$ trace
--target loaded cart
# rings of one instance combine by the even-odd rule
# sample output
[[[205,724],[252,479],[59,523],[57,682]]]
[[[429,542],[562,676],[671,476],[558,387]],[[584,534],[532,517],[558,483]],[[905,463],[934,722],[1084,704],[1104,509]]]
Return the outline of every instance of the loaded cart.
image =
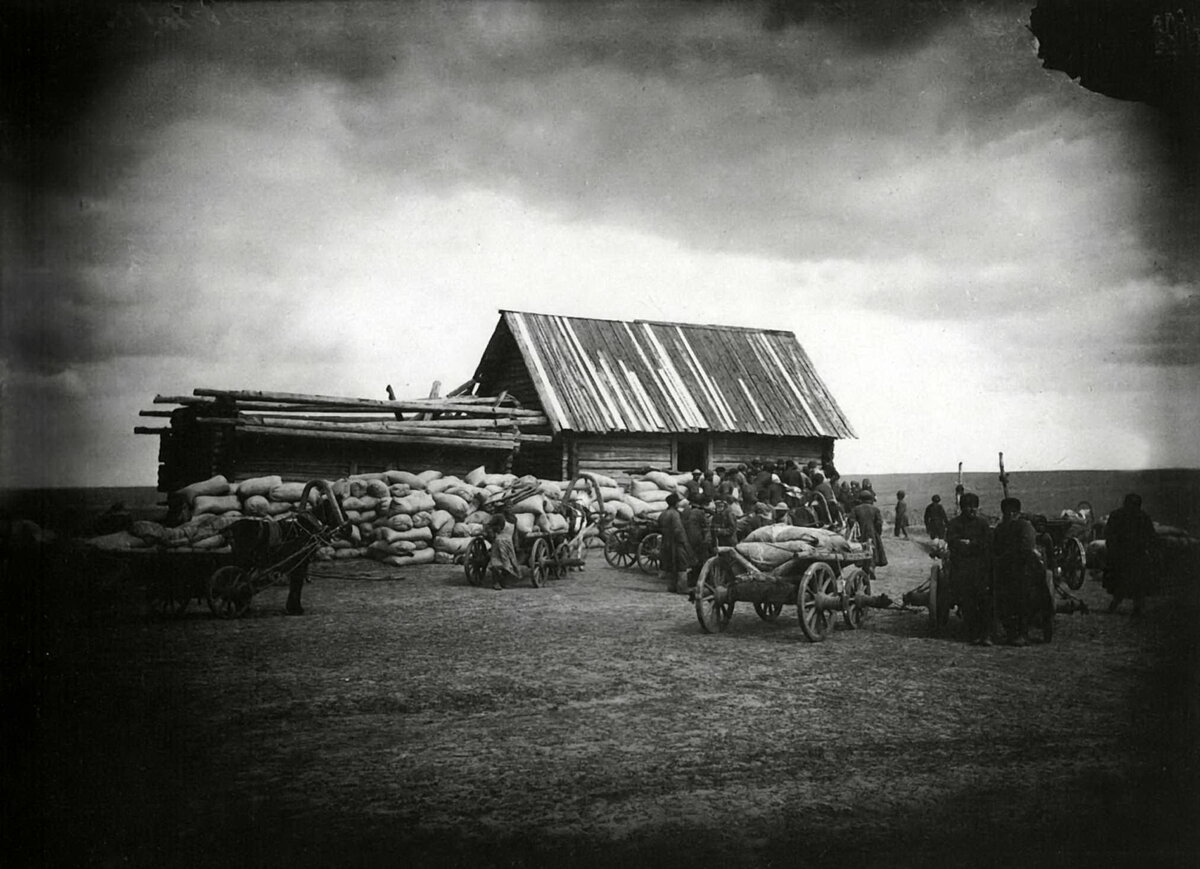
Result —
[[[849,629],[861,627],[871,608],[888,608],[892,601],[885,595],[873,595],[871,589],[874,555],[870,542],[860,545],[848,543],[845,539],[824,529],[773,526],[793,529],[795,540],[810,542],[809,546],[793,546],[784,560],[771,566],[753,555],[757,552],[743,543],[733,547],[723,545],[702,567],[694,593],[695,610],[702,629],[708,633],[724,631],[728,625],[736,603],[742,601],[751,603],[757,615],[765,621],[776,621],[785,606],[796,606],[798,619],[805,635],[812,643],[824,640],[838,615]]]
[[[328,546],[350,526],[328,481],[314,480],[306,484],[300,502],[300,512],[293,517],[281,520],[258,518],[239,519],[225,532],[231,539],[232,563],[219,568],[208,578],[207,603],[213,614],[223,618],[235,618],[246,612],[254,595],[276,584],[289,583],[288,612],[300,612],[300,590],[307,579],[308,567],[319,549]]]

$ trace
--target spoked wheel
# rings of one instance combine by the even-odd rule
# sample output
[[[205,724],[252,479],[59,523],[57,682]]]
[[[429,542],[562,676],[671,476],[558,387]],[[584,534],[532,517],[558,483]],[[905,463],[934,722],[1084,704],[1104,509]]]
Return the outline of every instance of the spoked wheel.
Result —
[[[775,622],[783,610],[783,603],[767,602],[754,602],[753,607],[755,612],[763,621],[770,622]]]
[[[843,572],[841,577],[844,582],[844,595],[843,620],[846,626],[851,629],[857,629],[863,626],[870,612],[870,607],[859,606],[857,599],[859,595],[871,595],[871,575],[866,571],[857,567],[850,567]]]
[[[639,568],[645,573],[653,575],[657,573],[659,565],[661,538],[660,533],[651,533],[644,536],[638,546],[636,558]]]
[[[478,587],[485,584],[490,556],[488,543],[483,538],[477,537],[470,542],[464,558],[464,570],[467,581],[472,586]]]
[[[717,555],[707,561],[702,568],[696,586],[695,604],[698,621],[705,633],[723,632],[730,621],[734,607],[734,602],[727,599],[734,579],[731,570]]]
[[[1075,538],[1065,538],[1058,560],[1061,579],[1066,586],[1073,591],[1082,587],[1086,573],[1086,552],[1081,542]]]
[[[207,591],[207,603],[213,614],[219,617],[228,619],[239,617],[248,610],[253,592],[249,573],[243,568],[235,566],[225,566],[214,572],[209,579]]]
[[[830,629],[835,610],[840,610],[840,601],[836,592],[836,580],[832,567],[824,562],[814,562],[805,572],[799,584],[797,595],[797,608],[801,627],[810,641],[819,642],[825,639]]]
[[[633,564],[636,557],[636,553],[631,546],[628,532],[623,529],[612,531],[605,542],[604,555],[607,562],[614,567],[623,568],[628,567]]]
[[[550,579],[551,566],[550,549],[545,539],[539,538],[534,541],[529,557],[529,565],[532,569],[531,576],[531,582],[534,588],[543,587]]]

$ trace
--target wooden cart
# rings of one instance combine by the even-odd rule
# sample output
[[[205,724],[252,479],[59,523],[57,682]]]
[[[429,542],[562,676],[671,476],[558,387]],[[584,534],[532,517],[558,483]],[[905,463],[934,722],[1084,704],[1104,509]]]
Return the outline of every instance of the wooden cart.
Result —
[[[568,518],[567,528],[562,531],[548,531],[516,532],[514,540],[518,564],[530,570],[530,581],[533,587],[541,587],[551,580],[564,578],[569,570],[584,568],[586,561],[586,536],[591,527],[590,515],[586,509],[564,502],[559,511]],[[492,544],[484,537],[476,537],[471,542],[463,558],[465,576],[470,585],[479,586],[490,584],[488,569]]]
[[[857,552],[839,552],[816,550],[806,554],[795,555],[776,567],[767,570],[751,562],[734,547],[723,546],[703,565],[694,593],[695,611],[704,632],[722,632],[728,625],[737,601],[750,602],[758,616],[766,621],[776,621],[785,606],[794,605],[805,636],[812,642],[820,642],[826,638],[838,615],[849,629],[861,627],[871,608],[886,608],[892,604],[887,595],[872,595],[871,584],[874,575],[872,550],[869,545]]]

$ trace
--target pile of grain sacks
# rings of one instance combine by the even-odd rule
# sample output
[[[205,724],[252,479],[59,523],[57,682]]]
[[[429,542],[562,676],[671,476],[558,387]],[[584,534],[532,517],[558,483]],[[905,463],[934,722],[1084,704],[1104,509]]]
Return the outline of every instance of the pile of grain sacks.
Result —
[[[507,474],[487,474],[481,466],[460,479],[431,469],[418,473],[396,470],[350,476],[330,483],[350,524],[346,539],[337,539],[317,553],[319,559],[369,558],[399,566],[427,563],[452,563],[465,553],[473,537],[481,535],[492,514],[483,507],[516,488],[533,493],[509,507],[520,530],[566,531],[567,518],[556,512],[569,484]],[[231,483],[220,475],[175,492],[191,518],[174,528],[151,522],[136,522],[130,532],[145,545],[183,550],[227,551],[227,541],[222,532],[242,516],[282,519],[297,513],[306,483],[286,482],[276,475]],[[624,492],[610,479],[613,497],[624,497]],[[321,494],[314,488],[308,496],[314,504]]]

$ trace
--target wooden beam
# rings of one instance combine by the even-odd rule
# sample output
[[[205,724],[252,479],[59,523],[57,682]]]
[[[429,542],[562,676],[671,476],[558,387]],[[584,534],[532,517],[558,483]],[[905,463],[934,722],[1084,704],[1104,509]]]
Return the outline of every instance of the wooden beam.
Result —
[[[174,411],[164,410],[139,410],[139,416],[146,417],[154,417],[169,418],[173,416]]]
[[[237,401],[273,402],[314,406],[379,410],[380,409],[420,412],[434,410],[493,415],[530,416],[542,416],[540,411],[506,407],[497,408],[487,403],[480,404],[475,401],[440,400],[391,401],[357,398],[239,390],[221,390],[198,388],[194,390],[196,396],[229,398]]]
[[[156,427],[138,426],[134,428],[134,434],[141,434],[160,435],[170,433],[171,429],[168,427]]]
[[[177,404],[186,405],[209,404],[215,400],[211,397],[162,395],[155,396],[152,402],[156,404]]]
[[[515,440],[433,436],[425,434],[328,431],[321,431],[271,426],[247,426],[240,430],[247,434],[341,440],[350,440],[434,445],[506,451],[511,450],[515,445]]]
[[[240,418],[212,417],[203,417],[196,420],[197,424],[234,427],[247,431],[254,428],[270,428],[324,432],[362,433],[403,436],[435,436],[473,440],[487,440],[510,441],[519,439],[534,442],[550,442],[550,435],[524,434],[510,430],[460,429],[435,426],[436,421],[419,425],[412,422],[337,423],[309,420],[266,420],[255,417]]]

